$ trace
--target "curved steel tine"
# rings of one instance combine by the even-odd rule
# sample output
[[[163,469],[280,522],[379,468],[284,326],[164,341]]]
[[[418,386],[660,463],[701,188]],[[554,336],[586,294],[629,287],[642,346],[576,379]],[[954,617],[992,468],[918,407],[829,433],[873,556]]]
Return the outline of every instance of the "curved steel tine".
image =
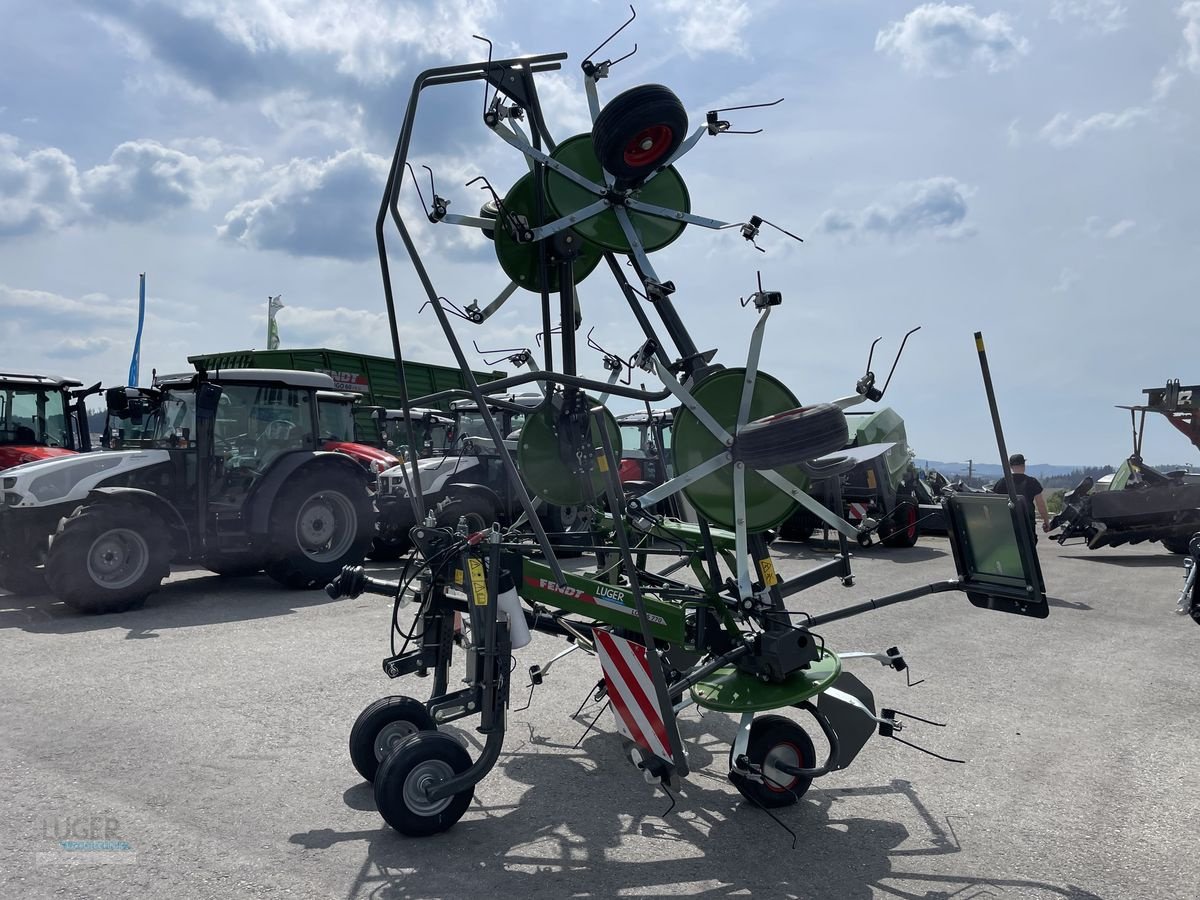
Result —
[[[592,57],[601,50],[617,36],[636,19],[636,11],[632,4],[630,5],[631,16],[615,31],[605,39],[602,43],[589,53],[585,55],[583,62],[586,63],[590,61]],[[623,59],[628,58],[632,53],[620,58]],[[636,52],[636,43],[633,51]]]

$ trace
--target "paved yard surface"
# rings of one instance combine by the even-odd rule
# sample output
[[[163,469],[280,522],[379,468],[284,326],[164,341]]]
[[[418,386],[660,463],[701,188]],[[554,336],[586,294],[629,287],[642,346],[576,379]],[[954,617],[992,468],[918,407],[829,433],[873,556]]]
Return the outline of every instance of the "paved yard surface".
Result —
[[[744,802],[723,776],[733,722],[724,715],[687,710],[681,726],[695,773],[674,806],[623,759],[608,714],[576,749],[584,724],[568,718],[599,674],[596,662],[577,653],[557,668],[526,709],[513,713],[504,755],[458,826],[435,839],[406,840],[384,826],[345,751],[349,727],[362,706],[389,692],[427,697],[429,681],[390,682],[381,674],[391,605],[380,599],[329,602],[321,592],[287,593],[263,577],[224,580],[200,571],[179,571],[141,612],[92,618],[75,615],[49,598],[0,598],[0,898],[326,898],[691,896],[974,898],[1018,897],[1195,898],[1200,884],[1200,780],[1197,776],[1200,627],[1172,613],[1181,580],[1180,558],[1153,547],[1097,551],[1043,544],[1043,566],[1054,604],[1048,621],[974,610],[959,594],[926,598],[824,627],[825,640],[836,649],[903,648],[918,686],[872,662],[854,667],[884,704],[950,724],[945,730],[915,723],[903,736],[968,764],[957,766],[876,737],[849,770],[825,777],[777,823]],[[953,574],[947,541],[925,537],[914,550],[872,550],[857,556],[855,589],[828,584],[791,599],[793,608],[817,612]],[[562,645],[541,636],[519,653],[513,706],[524,705],[527,665],[544,661]],[[779,543],[781,575],[793,574],[825,556],[819,549]],[[63,849],[62,840],[110,840],[107,852]],[[466,719],[462,735],[479,745]]]

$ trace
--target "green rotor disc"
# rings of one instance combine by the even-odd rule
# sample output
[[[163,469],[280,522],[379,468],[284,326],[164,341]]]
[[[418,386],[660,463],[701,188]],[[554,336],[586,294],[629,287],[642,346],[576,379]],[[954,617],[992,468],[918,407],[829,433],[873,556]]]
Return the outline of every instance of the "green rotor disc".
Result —
[[[501,266],[510,279],[521,287],[534,292],[540,292],[539,265],[539,243],[519,243],[502,223],[497,223],[494,232],[495,250]],[[535,215],[536,205],[535,185],[532,174],[527,174],[518,180],[503,199],[504,208],[511,214],[525,218],[533,228],[557,219],[548,208],[540,219]],[[582,239],[578,233],[568,229],[564,237],[580,243],[580,254],[574,262],[574,283],[578,284],[594,270],[602,258],[602,251],[598,246]],[[551,293],[559,290],[558,268],[552,261],[547,270],[547,288]],[[553,238],[546,238],[548,262],[551,256],[549,252]]]
[[[746,524],[748,533],[762,532],[777,526],[789,517],[799,504],[792,497],[777,488],[756,472],[747,467],[745,477]],[[725,447],[686,406],[676,412],[672,435],[673,454],[676,475],[682,474],[720,453]],[[684,494],[701,515],[714,524],[731,529],[735,527],[733,478],[735,469],[731,463],[684,488]],[[719,371],[702,380],[692,391],[694,399],[727,431],[734,433],[746,369],[739,368]],[[751,421],[797,408],[800,404],[788,388],[772,376],[758,372],[748,418]],[[802,489],[807,489],[807,478],[798,466],[782,466],[775,471]]]
[[[547,405],[526,417],[518,439],[518,468],[529,489],[543,500],[561,506],[570,506],[585,503],[604,493],[607,487],[608,470],[599,428],[594,418],[590,423],[591,444],[596,453],[590,472],[582,475],[574,471],[562,452],[557,422],[560,413],[551,405]],[[611,413],[605,408],[602,417],[615,455],[619,461],[622,447],[620,429]],[[593,408],[597,402],[590,398]]]
[[[690,198],[682,178],[672,165],[634,192],[632,198],[678,212],[690,213]],[[551,157],[576,173],[597,184],[604,184],[602,168],[595,156],[591,134],[581,134],[567,139],[558,145]],[[631,253],[631,247],[613,209],[609,208],[574,225],[574,229],[586,239],[604,248],[622,253]],[[550,169],[547,173],[547,195],[553,210],[560,216],[568,216],[600,199],[596,195]],[[630,220],[647,253],[667,246],[680,235],[686,226],[686,222],[629,211]]]

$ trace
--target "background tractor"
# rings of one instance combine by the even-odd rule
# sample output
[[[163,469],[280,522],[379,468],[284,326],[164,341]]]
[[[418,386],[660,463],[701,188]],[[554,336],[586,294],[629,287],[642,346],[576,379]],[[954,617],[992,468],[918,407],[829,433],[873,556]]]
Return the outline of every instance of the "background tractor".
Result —
[[[368,471],[348,456],[323,449],[318,409],[319,393],[334,389],[330,377],[317,373],[243,369],[209,375],[203,372],[161,378],[156,388],[115,388],[105,392],[110,418],[127,423],[110,442],[121,449],[31,463],[3,473],[0,512],[0,551],[7,565],[30,571],[42,564],[47,587],[70,606],[83,612],[115,612],[139,606],[167,575],[172,562],[195,561],[220,574],[244,574],[262,570],[285,587],[306,588],[322,585],[345,565],[361,561],[375,533]]]

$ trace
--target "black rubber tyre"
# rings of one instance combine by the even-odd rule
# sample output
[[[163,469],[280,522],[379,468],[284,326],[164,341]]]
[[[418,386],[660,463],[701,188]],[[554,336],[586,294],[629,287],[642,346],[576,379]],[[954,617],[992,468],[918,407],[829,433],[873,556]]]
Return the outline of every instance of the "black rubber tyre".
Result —
[[[499,210],[496,200],[488,200],[480,209],[479,216],[482,218],[496,220],[499,216]],[[495,236],[494,229],[484,228],[480,230],[485,238],[493,241]]]
[[[461,518],[466,518],[468,530],[472,533],[489,529],[496,520],[497,514],[489,498],[465,492],[453,495],[439,506],[436,513],[438,526],[455,528]]]
[[[10,561],[0,567],[0,589],[6,590],[15,595],[22,596],[45,594],[49,590],[46,581],[44,570],[33,565],[21,564]]]
[[[590,520],[585,506],[573,506],[563,507],[547,504],[545,516],[543,520],[544,527],[550,534],[550,542],[556,546],[556,555],[561,558],[576,558],[584,555],[584,551],[573,548],[591,546],[593,541],[590,529]]]
[[[769,469],[815,459],[846,447],[848,434],[846,419],[842,410],[831,404],[817,404],[798,408],[747,423],[736,436],[734,447],[735,457],[753,469]]]
[[[419,732],[436,730],[436,724],[424,704],[412,698],[403,696],[392,696],[379,699],[368,706],[360,713],[352,727],[349,738],[349,752],[355,769],[368,782],[374,782],[380,764],[385,757],[406,738]]]
[[[217,557],[208,557],[204,562],[205,567],[221,577],[247,577],[257,574],[263,570],[263,561],[256,559],[248,559],[241,557]]]
[[[791,720],[778,715],[766,715],[755,718],[751,728],[746,756],[753,765],[762,766],[766,778],[760,782],[733,771],[732,747],[730,753],[730,780],[743,796],[765,808],[778,808],[795,804],[811,785],[812,778],[786,774],[773,768],[773,762],[785,762],[801,768],[814,768],[816,764],[815,749],[806,731]]]
[[[398,560],[410,551],[412,544],[407,538],[392,540],[385,539],[377,536],[372,541],[366,555],[368,559],[381,562],[390,562]]]
[[[1165,549],[1174,554],[1185,555],[1189,553],[1189,546],[1190,538],[1187,536],[1180,536],[1176,537],[1162,538],[1161,542]]]
[[[596,157],[603,167],[613,175],[623,179],[637,180],[645,177],[669,160],[685,139],[688,125],[686,110],[677,96],[666,86],[655,84],[646,84],[629,89],[616,96],[601,110],[594,123],[592,133]]]
[[[910,548],[916,544],[919,536],[919,509],[916,503],[910,499],[906,498],[898,502],[892,514],[880,528],[881,541],[885,546],[895,548]]]
[[[270,518],[271,539],[265,571],[273,580],[290,589],[322,588],[347,565],[362,563],[375,535],[375,514],[373,502],[363,481],[351,474],[327,469],[303,469],[292,478],[290,485],[275,499]]]
[[[378,812],[391,827],[402,834],[414,837],[424,837],[445,831],[455,824],[467,810],[474,795],[473,786],[440,801],[429,802],[424,795],[424,787],[465,771],[472,764],[467,752],[450,734],[434,731],[422,731],[403,739],[379,765],[374,782],[374,794]]]
[[[103,502],[79,507],[70,515],[61,519],[50,544],[45,567],[46,580],[50,590],[70,607],[80,612],[93,614],[122,612],[139,607],[169,573],[172,550],[165,523],[158,515],[143,507],[121,502]]]
[[[782,523],[779,529],[779,536],[782,540],[802,543],[806,543],[811,540],[817,527],[811,514],[802,509],[795,513]]]

